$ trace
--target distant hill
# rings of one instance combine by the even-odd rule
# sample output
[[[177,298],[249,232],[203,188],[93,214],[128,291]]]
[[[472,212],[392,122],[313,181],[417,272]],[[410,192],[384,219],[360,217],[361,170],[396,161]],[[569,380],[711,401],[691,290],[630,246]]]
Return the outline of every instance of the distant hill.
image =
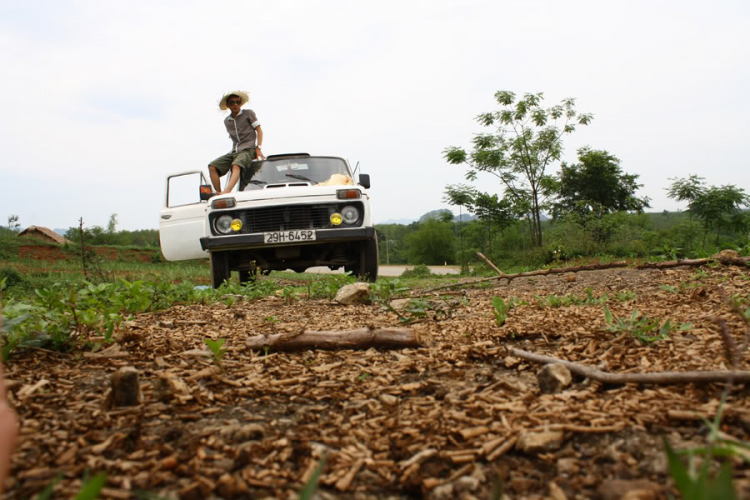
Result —
[[[460,218],[448,209],[438,209],[426,213],[420,217],[419,222],[423,222],[427,220],[435,219],[439,219],[442,213],[447,213],[453,216],[453,221],[461,221],[466,222],[477,219],[476,215],[466,214],[461,214]]]
[[[392,224],[408,225],[416,221],[413,219],[388,219],[388,220],[376,223],[379,225]]]
[[[56,228],[52,230],[54,231],[54,232],[60,235],[65,236],[67,229],[60,228]]]
[[[424,222],[428,220],[439,219],[442,213],[449,213],[453,215],[449,210],[445,209],[437,209],[426,213],[419,218],[418,222]]]

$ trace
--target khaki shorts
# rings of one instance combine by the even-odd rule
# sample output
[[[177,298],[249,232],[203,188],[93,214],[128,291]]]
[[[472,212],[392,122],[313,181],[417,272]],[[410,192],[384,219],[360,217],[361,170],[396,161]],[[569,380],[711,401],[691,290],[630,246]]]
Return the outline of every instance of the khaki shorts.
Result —
[[[256,155],[254,149],[245,149],[236,153],[232,152],[219,157],[212,161],[208,166],[214,166],[217,170],[220,176],[224,176],[230,169],[232,164],[240,166],[243,171],[249,168]]]

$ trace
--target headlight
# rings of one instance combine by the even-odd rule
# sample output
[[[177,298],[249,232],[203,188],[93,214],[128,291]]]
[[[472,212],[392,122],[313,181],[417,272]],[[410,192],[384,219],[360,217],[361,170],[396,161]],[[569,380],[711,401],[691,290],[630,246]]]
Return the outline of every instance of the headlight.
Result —
[[[232,231],[232,227],[231,227],[233,219],[231,215],[222,215],[215,220],[215,227],[218,232],[222,234],[228,234]]]
[[[353,206],[346,206],[341,210],[341,214],[345,223],[348,224],[352,224],[356,223],[359,218],[359,211]]]

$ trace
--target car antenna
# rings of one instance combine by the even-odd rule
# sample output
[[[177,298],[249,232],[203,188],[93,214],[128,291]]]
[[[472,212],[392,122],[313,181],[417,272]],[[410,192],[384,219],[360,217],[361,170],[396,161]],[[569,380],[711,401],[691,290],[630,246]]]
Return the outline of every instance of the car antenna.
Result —
[[[356,176],[357,172],[359,168],[359,164],[360,162],[358,161],[355,167],[353,174],[354,175]]]

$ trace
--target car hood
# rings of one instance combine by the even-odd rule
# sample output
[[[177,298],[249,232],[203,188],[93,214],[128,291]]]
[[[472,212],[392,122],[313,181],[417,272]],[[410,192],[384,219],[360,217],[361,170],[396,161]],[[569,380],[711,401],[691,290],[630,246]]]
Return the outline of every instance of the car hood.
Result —
[[[319,186],[311,185],[297,185],[288,186],[282,185],[282,186],[231,193],[231,196],[235,198],[238,204],[245,202],[264,200],[279,200],[287,198],[320,197],[335,197],[338,190],[347,189],[358,189],[363,192],[363,197],[365,196],[363,190],[360,186],[344,185]]]

